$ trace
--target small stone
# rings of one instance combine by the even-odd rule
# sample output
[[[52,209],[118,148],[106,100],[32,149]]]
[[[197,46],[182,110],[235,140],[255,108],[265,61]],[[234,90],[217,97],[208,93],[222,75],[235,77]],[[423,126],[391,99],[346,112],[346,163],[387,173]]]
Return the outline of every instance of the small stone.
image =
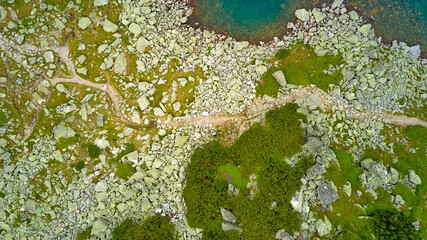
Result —
[[[81,19],[80,17],[78,24],[79,28],[80,28],[84,30],[88,28],[91,24],[92,23],[90,19],[87,17],[82,17]]]
[[[295,17],[300,20],[304,22],[308,21],[310,17],[310,12],[305,9],[299,9],[295,11]]]

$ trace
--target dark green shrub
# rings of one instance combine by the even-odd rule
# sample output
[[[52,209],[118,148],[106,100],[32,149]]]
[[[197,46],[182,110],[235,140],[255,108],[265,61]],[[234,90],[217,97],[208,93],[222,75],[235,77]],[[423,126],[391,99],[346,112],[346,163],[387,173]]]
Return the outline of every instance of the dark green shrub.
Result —
[[[401,212],[394,209],[392,210],[384,209],[374,210],[370,215],[372,218],[374,229],[374,233],[377,239],[388,239],[392,240],[411,239],[421,239],[419,234],[411,223],[412,222],[410,218]]]
[[[275,55],[275,57],[279,59],[283,59],[290,55],[291,54],[291,50],[289,49],[280,49],[282,50],[278,50]]]
[[[90,144],[87,149],[88,149],[88,151],[89,157],[94,158],[95,158],[99,157],[101,150],[99,147],[94,144]]]
[[[113,240],[172,240],[177,239],[175,232],[175,226],[171,224],[168,218],[157,214],[146,219],[142,224],[135,223],[131,218],[123,222],[113,230]]]
[[[75,166],[75,168],[77,171],[81,171],[85,166],[85,162],[83,161],[78,162]]]
[[[2,111],[0,111],[0,125],[2,125],[8,122],[9,121],[7,117],[6,118],[6,114]]]
[[[196,150],[187,169],[187,183],[184,189],[183,194],[187,207],[187,221],[191,227],[204,228],[204,239],[273,239],[276,231],[282,228],[290,232],[296,230],[299,222],[299,216],[292,208],[289,202],[292,196],[299,186],[302,175],[312,163],[310,158],[302,159],[296,168],[292,168],[283,161],[285,156],[290,156],[301,151],[301,146],[304,142],[304,132],[300,127],[300,121],[305,119],[305,116],[296,112],[298,106],[294,104],[288,104],[283,107],[266,113],[266,127],[256,123],[248,131],[244,132],[232,146],[224,147],[216,141],[207,144]],[[245,232],[238,234],[235,230],[224,233],[220,227],[222,219],[220,212],[220,207],[224,207],[234,213]],[[250,192],[244,184],[254,172],[257,176],[258,190],[252,200],[249,197]],[[240,191],[239,196],[231,196],[227,193],[228,182],[236,181],[235,185]],[[271,208],[273,202],[277,202],[277,207]]]

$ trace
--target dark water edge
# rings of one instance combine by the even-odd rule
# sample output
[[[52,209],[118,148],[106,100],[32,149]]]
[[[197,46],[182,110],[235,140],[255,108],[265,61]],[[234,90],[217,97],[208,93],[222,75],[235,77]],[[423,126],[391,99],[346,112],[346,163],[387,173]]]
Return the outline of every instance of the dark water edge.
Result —
[[[296,9],[301,8],[310,9],[316,7],[320,7],[324,3],[331,4],[333,0],[316,1],[310,0],[300,0],[296,1],[290,0],[248,0],[244,1],[247,8],[242,8],[242,0],[192,0],[191,3],[195,9],[194,13],[189,22],[194,27],[198,27],[202,26],[208,29],[215,30],[215,32],[230,36],[240,41],[246,40],[256,45],[260,41],[266,42],[270,41],[275,37],[283,37],[287,32],[286,23],[296,20],[293,14]],[[364,21],[372,24],[377,35],[382,37],[383,42],[390,44],[393,40],[403,41],[410,45],[420,45],[425,57],[427,50],[427,0],[345,0],[344,3],[349,11],[354,10],[363,16]],[[284,3],[280,7],[279,3]]]

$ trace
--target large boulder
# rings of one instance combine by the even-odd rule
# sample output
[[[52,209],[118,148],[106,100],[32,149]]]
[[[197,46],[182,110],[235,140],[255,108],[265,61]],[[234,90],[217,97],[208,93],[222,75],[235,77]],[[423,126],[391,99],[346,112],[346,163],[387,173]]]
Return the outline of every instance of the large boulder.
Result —
[[[409,173],[408,180],[412,183],[416,185],[420,185],[421,183],[421,178],[416,174],[414,170],[409,170]]]
[[[330,183],[324,182],[320,184],[317,189],[317,197],[321,204],[325,206],[326,206],[336,201],[339,197],[332,182]]]
[[[310,17],[310,12],[305,9],[299,9],[295,11],[295,17],[300,20],[304,22],[308,21]]]

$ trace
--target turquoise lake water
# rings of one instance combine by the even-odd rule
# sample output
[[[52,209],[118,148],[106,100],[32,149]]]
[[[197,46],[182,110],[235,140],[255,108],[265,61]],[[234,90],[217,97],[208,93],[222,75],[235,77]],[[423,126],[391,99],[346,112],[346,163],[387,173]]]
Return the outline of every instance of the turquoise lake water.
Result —
[[[331,3],[332,0],[321,1],[305,0],[196,0],[192,0],[196,10],[192,22],[198,22],[202,25],[221,33],[227,34],[239,40],[247,40],[254,43],[260,41],[270,41],[274,36],[281,37],[286,33],[286,22],[295,20],[293,14],[296,9],[301,8],[308,8],[319,7],[323,2]],[[384,42],[390,42],[395,39],[406,42],[410,45],[420,44],[424,52],[427,50],[427,0],[348,0],[344,2],[349,10],[356,9],[360,15],[363,15],[365,20],[374,25],[377,34],[382,36]]]

